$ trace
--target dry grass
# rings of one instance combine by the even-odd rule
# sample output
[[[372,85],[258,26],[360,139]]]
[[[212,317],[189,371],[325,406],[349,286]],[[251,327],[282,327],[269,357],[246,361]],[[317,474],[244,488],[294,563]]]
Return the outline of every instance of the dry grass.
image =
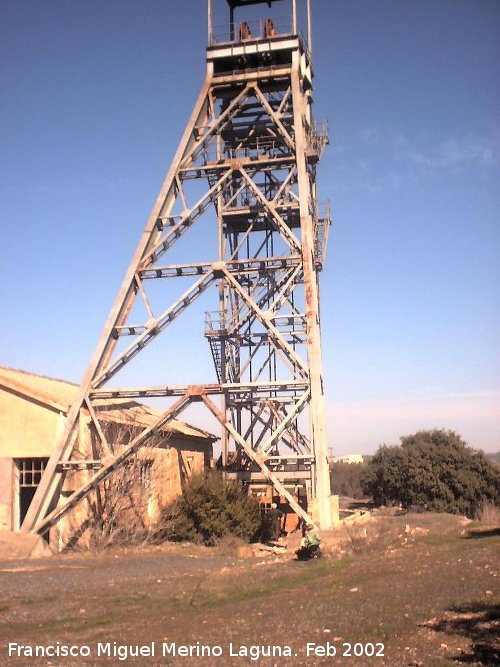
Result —
[[[479,509],[477,513],[477,520],[486,526],[491,527],[500,528],[500,507],[488,502],[484,502]]]
[[[498,621],[499,577],[496,558],[500,537],[493,531],[464,533],[464,523],[459,518],[445,515],[408,515],[401,517],[384,517],[346,532],[345,537],[352,547],[340,558],[332,541],[331,557],[304,563],[278,558],[240,560],[200,547],[130,550],[89,557],[57,557],[35,572],[0,570],[0,662],[5,655],[6,641],[47,644],[51,640],[93,644],[104,639],[125,644],[160,643],[165,637],[178,643],[241,644],[290,644],[297,659],[280,661],[280,667],[336,665],[343,667],[401,667],[411,665],[446,667],[453,664],[498,665],[497,625]],[[369,660],[346,658],[334,663],[304,655],[307,642],[322,644],[329,640],[341,648],[343,642],[384,642],[386,657]],[[250,664],[243,660],[230,661],[226,659],[190,659],[189,664],[216,667],[228,664]],[[271,667],[277,660],[262,658],[258,667]],[[103,663],[91,660],[85,663],[91,665]],[[159,664],[143,660],[141,665]],[[47,664],[35,660],[32,665]]]

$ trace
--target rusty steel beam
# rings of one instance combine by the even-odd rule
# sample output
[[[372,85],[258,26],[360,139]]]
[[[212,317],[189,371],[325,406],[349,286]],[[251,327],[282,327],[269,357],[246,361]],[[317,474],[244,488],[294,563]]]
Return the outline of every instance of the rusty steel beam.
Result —
[[[55,449],[21,530],[41,533],[70,510],[147,441],[152,429],[145,427],[123,454],[106,461],[114,449],[99,422],[99,408],[104,400],[178,398],[174,406],[157,420],[153,430],[194,401],[203,403],[221,425],[222,463],[226,465],[232,448],[241,464],[236,476],[244,482],[265,478],[305,521],[312,520],[287,489],[287,475],[274,473],[278,463],[292,457],[306,468],[289,474],[318,505],[320,527],[329,527],[329,485],[321,349],[318,277],[329,219],[319,217],[316,191],[315,168],[326,140],[317,136],[311,109],[312,70],[307,46],[297,32],[296,4],[293,0],[293,34],[242,43],[208,44],[204,84],[69,415],[63,435]],[[202,294],[211,295],[218,315],[208,321],[205,333],[213,359],[217,382],[175,385],[152,386],[147,376],[136,387],[120,386],[120,372],[156,338],[169,335],[171,323],[181,317]],[[96,473],[61,505],[58,497],[68,470],[72,469],[80,411],[87,410],[98,437],[103,458]],[[187,262],[178,241],[190,237],[196,246],[196,229],[206,222],[215,235],[212,251],[197,261]],[[195,280],[179,297],[170,289],[177,278]],[[212,9],[209,1],[208,39],[212,39]],[[153,285],[162,290],[163,300],[157,298]],[[209,397],[220,398],[220,409]],[[86,455],[87,461],[96,461],[95,455]]]
[[[289,381],[247,382],[193,385],[207,395],[218,394],[233,394],[252,393],[259,394],[269,392],[276,393],[305,392],[308,388],[308,382],[301,380],[287,380]],[[142,398],[147,397],[151,398],[181,396],[190,390],[191,385],[180,385],[180,386],[121,388],[102,389],[90,390],[89,397],[96,400],[111,400],[119,398]]]
[[[66,514],[79,502],[132,456],[143,444],[152,435],[158,430],[166,426],[170,420],[175,418],[191,401],[191,395],[185,394],[171,407],[156,419],[154,423],[133,439],[120,453],[115,455],[112,460],[106,463],[100,462],[102,466],[88,481],[70,495],[67,499],[44,517],[37,525],[37,532],[43,533]],[[58,463],[61,469],[71,463],[68,459]],[[91,463],[100,463],[96,461]],[[79,461],[75,463],[83,463]]]

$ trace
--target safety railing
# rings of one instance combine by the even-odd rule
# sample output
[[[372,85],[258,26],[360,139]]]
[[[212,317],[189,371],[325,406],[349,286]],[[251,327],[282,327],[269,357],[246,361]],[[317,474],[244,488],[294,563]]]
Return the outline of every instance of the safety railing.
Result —
[[[325,118],[321,120],[313,120],[307,132],[307,141],[308,151],[316,155],[320,159],[324,149],[329,142],[329,131],[328,122]]]
[[[322,270],[325,261],[327,244],[329,231],[331,224],[331,203],[329,200],[323,203],[319,203],[315,200],[310,201],[310,210],[312,215],[313,221],[314,249],[314,258],[317,270]]]
[[[218,335],[223,331],[227,330],[226,319],[226,314],[219,310],[217,311],[205,311],[205,335],[209,336]]]
[[[284,141],[273,137],[264,135],[258,136],[252,136],[249,128],[246,135],[239,137],[232,137],[229,130],[223,130],[223,143],[219,155],[217,144],[215,141],[206,144],[200,152],[200,157],[203,164],[208,165],[218,162],[222,159],[236,159],[247,158],[251,160],[286,158],[292,156],[290,149]],[[202,131],[204,128],[198,128]]]
[[[234,148],[229,146],[225,148],[229,158],[240,158],[244,157],[254,160],[265,158],[272,159],[280,157],[286,157],[290,156],[290,150],[283,140],[277,139],[270,136],[250,136],[242,138],[240,142]]]
[[[270,18],[248,20],[233,24],[223,24],[214,26],[210,38],[210,46],[226,43],[243,43],[253,40],[273,39],[274,38],[293,34],[293,24],[291,16],[283,16]]]

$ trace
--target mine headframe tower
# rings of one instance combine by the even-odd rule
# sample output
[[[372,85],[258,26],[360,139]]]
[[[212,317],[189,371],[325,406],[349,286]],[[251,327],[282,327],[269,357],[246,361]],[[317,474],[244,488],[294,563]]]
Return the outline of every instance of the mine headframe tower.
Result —
[[[250,485],[270,484],[300,517],[329,529],[332,517],[322,370],[318,273],[322,270],[330,221],[329,205],[318,205],[315,170],[328,139],[325,124],[316,123],[312,116],[311,1],[306,0],[308,40],[303,37],[297,27],[300,0],[291,0],[291,16],[235,21],[236,15],[251,5],[282,5],[284,0],[229,0],[229,25],[213,26],[212,0],[208,0],[208,38],[206,79],[172,163],[68,417],[64,433],[49,462],[21,530],[43,533],[81,500],[98,489],[101,483],[193,401],[203,402],[222,426],[222,452],[218,464],[228,478],[236,478]],[[209,384],[125,387],[116,385],[118,374],[160,335],[167,335],[169,326],[210,287],[214,294],[214,311],[207,312],[205,333],[213,358],[217,379]],[[102,406],[112,400],[154,398],[170,401],[154,423],[117,449],[107,441],[102,424]],[[74,468],[81,470],[82,460],[75,461],[73,454],[80,410],[87,412],[95,434],[87,479],[66,499],[59,494],[66,474]],[[176,262],[175,250],[185,237],[195,238],[200,225],[213,231],[213,255],[200,262]],[[152,283],[171,286],[177,278],[191,280],[190,287],[158,309],[149,294]],[[139,316],[141,324],[131,324]]]

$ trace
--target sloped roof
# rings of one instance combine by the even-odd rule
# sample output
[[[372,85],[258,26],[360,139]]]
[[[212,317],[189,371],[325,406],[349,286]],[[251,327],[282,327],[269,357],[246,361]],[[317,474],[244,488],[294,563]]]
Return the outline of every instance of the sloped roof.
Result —
[[[67,412],[68,408],[74,399],[78,388],[76,384],[53,378],[43,376],[12,368],[0,367],[0,386],[13,390],[63,412]]]
[[[60,412],[67,413],[76,396],[79,387],[75,383],[27,372],[19,369],[14,369],[0,366],[0,388],[4,388],[37,401]],[[161,414],[146,405],[134,401],[114,399],[105,401],[99,401],[99,417],[120,423],[138,423],[144,426],[151,425]],[[180,420],[175,419],[170,421],[165,429],[187,437],[216,440],[216,436],[188,424]]]

